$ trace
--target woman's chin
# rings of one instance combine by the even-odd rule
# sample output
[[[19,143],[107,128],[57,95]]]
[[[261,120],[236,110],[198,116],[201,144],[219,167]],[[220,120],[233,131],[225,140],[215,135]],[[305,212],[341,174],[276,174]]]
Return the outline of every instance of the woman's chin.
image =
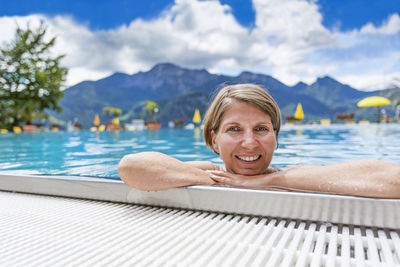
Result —
[[[238,170],[234,173],[247,176],[257,175],[261,173],[259,170],[249,169],[241,169],[239,170]]]

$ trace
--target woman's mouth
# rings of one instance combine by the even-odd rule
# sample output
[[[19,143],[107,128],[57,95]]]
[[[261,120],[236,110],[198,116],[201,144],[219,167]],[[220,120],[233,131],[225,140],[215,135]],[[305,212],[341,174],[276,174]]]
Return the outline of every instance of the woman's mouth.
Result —
[[[262,157],[260,156],[262,155],[248,156],[240,156],[236,155],[235,157],[243,161],[248,162],[252,162],[257,160]]]

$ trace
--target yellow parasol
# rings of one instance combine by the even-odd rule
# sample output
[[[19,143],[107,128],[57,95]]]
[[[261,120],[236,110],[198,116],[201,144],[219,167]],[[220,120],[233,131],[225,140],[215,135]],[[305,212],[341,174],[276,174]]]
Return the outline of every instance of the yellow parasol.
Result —
[[[376,106],[377,108],[377,121],[379,124],[380,120],[380,106],[384,106],[392,104],[390,103],[392,102],[388,99],[384,97],[378,96],[370,96],[372,97],[367,97],[358,102],[357,105],[359,107],[367,107]]]
[[[114,117],[112,123],[115,125],[119,125],[120,123],[119,118],[118,117]]]
[[[298,103],[296,110],[294,115],[295,119],[300,120],[304,119],[304,114],[303,109],[301,103]]]
[[[199,109],[196,108],[192,121],[195,123],[201,123],[201,118],[200,114]]]
[[[93,124],[96,126],[100,125],[100,119],[98,114],[96,114],[94,119]]]

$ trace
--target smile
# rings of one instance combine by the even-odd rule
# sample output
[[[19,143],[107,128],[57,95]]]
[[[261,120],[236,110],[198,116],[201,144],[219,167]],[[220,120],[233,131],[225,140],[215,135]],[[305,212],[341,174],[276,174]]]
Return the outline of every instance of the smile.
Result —
[[[262,155],[259,155],[255,156],[234,156],[237,158],[243,161],[250,162],[258,160],[261,156]]]

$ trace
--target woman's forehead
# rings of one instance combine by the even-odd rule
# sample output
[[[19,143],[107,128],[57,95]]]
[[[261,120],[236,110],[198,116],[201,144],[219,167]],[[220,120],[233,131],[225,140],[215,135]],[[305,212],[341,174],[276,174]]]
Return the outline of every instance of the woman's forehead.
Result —
[[[231,104],[229,108],[223,114],[221,122],[224,123],[244,123],[248,122],[257,123],[271,123],[271,119],[270,115],[255,105],[250,103],[244,102],[240,102],[236,101]]]

